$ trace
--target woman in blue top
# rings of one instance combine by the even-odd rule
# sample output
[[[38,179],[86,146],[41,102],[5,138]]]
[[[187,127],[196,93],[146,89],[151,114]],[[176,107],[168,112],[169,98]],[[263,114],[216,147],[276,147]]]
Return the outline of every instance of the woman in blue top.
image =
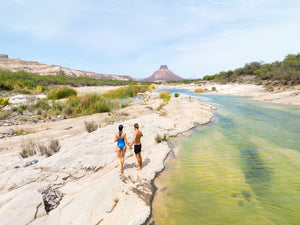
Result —
[[[127,140],[126,135],[127,134],[123,133],[123,125],[119,125],[119,132],[115,133],[115,138],[114,142],[117,142],[117,150],[118,158],[121,168],[120,167],[120,172],[123,173],[123,167],[125,155],[126,149],[126,143],[129,147],[129,144]]]

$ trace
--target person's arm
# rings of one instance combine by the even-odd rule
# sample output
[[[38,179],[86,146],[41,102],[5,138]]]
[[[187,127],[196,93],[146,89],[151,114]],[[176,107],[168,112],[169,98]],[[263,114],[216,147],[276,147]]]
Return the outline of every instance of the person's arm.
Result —
[[[132,142],[130,146],[131,146],[131,148],[134,143],[136,139],[136,132],[134,132],[134,134]]]
[[[117,135],[115,133],[114,142],[117,142]]]
[[[127,145],[130,146],[129,142],[127,141],[127,137],[125,133],[124,135],[124,140]]]

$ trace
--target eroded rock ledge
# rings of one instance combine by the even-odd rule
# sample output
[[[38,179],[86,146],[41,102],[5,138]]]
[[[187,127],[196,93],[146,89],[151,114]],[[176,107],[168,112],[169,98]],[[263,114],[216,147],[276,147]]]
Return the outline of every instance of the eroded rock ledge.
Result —
[[[157,173],[164,169],[164,161],[170,150],[166,141],[158,143],[154,140],[157,134],[169,136],[175,136],[192,128],[197,124],[206,124],[212,119],[213,115],[211,111],[214,108],[182,94],[177,98],[173,97],[163,109],[165,113],[161,114],[156,110],[162,102],[157,93],[151,93],[144,101],[132,106],[130,110],[138,110],[142,108],[147,111],[136,118],[123,121],[124,129],[130,141],[133,135],[133,124],[138,122],[144,135],[142,142],[143,169],[140,171],[136,170],[136,159],[132,150],[127,149],[123,175],[119,173],[116,150],[113,137],[119,123],[112,124],[97,130],[92,133],[85,133],[63,140],[60,152],[48,158],[39,158],[39,162],[30,166],[17,168],[6,166],[6,170],[1,170],[0,193],[0,218],[1,224],[86,224],[143,224],[151,214],[150,203],[152,194],[151,183]],[[52,211],[46,214],[41,191],[49,186],[60,191],[64,196]],[[150,111],[146,106],[153,107]]]

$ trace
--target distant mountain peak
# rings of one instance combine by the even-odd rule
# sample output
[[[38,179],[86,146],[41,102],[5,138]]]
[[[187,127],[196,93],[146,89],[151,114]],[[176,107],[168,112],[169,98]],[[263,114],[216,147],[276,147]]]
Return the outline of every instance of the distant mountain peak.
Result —
[[[167,65],[161,65],[159,69],[152,74],[153,75],[149,77],[142,80],[142,81],[155,82],[172,81],[179,81],[184,79],[176,75],[171,71],[169,70]]]
[[[168,66],[166,65],[161,65],[159,69],[168,69]]]

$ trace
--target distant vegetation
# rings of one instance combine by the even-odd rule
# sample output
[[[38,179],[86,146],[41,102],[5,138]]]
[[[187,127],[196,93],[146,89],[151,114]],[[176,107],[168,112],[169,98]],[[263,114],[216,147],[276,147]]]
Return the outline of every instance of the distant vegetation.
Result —
[[[47,120],[60,117],[66,118],[75,117],[94,114],[95,113],[110,112],[116,108],[109,99],[107,99],[100,95],[96,94],[88,94],[81,96],[74,96],[70,97],[64,101],[50,101],[46,99],[39,99],[36,103],[32,103],[25,105],[21,105],[13,107],[8,110],[0,110],[0,120],[10,118],[11,115],[15,114],[19,116],[19,119],[24,121],[31,120]],[[26,116],[24,113],[26,110]],[[29,113],[32,115],[27,115]]]
[[[13,90],[20,93],[40,93],[47,89],[49,85],[69,85],[74,87],[83,86],[99,86],[108,85],[117,86],[122,85],[137,84],[137,81],[115,80],[111,80],[99,79],[87,77],[72,77],[60,75],[51,75],[43,76],[35,74],[21,70],[16,72],[12,72],[8,70],[0,69],[0,90]]]
[[[296,85],[300,84],[300,54],[291,54],[287,55],[283,61],[276,61],[272,63],[266,63],[266,64],[258,62],[253,62],[245,65],[244,67],[233,70],[225,71],[219,73],[211,76],[208,75],[203,77],[203,81],[204,80],[210,81],[211,80],[222,83],[233,82],[243,82],[243,75],[252,75],[256,83],[261,83],[264,81],[270,81],[284,85]]]
[[[137,96],[137,93],[141,93],[152,90],[152,86],[150,85],[129,85],[125,87],[121,87],[117,89],[111,90],[109,90],[103,93],[103,97],[112,98],[124,98],[133,97]]]
[[[52,100],[56,100],[69,97],[73,96],[77,96],[77,92],[74,89],[66,87],[62,87],[64,88],[54,88],[49,91],[47,95],[47,98]]]

